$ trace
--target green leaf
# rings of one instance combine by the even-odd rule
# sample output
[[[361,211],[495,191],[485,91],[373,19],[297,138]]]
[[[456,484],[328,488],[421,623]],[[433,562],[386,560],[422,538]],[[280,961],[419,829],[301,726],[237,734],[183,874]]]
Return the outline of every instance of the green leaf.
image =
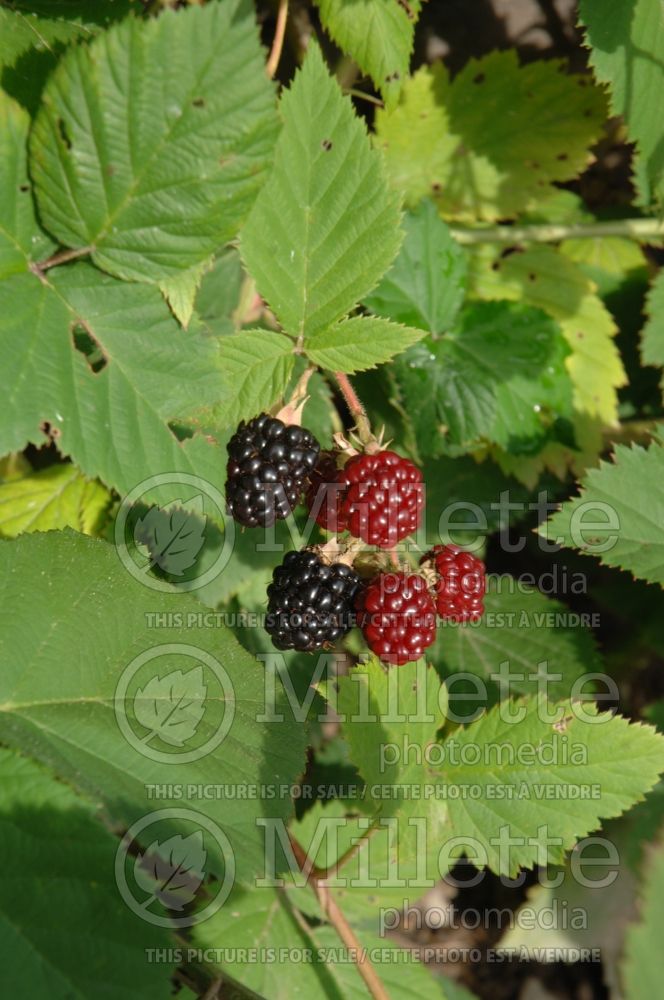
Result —
[[[110,494],[99,482],[87,479],[74,465],[62,465],[58,464],[35,472],[31,471],[24,477],[0,484],[0,537],[14,537],[22,532],[51,530],[71,527],[88,534],[94,534],[99,527],[111,502]]]
[[[96,996],[108,1000],[121,996],[137,999],[160,1000],[168,993],[173,962],[153,963],[146,961],[147,948],[168,949],[171,936],[135,915],[122,900],[112,871],[118,842],[95,817],[95,808],[31,760],[2,747],[0,751],[0,830],[4,850],[13,858],[0,883],[0,924],[2,936],[3,987],[9,996],[29,995],[36,1000],[69,1000],[74,997]]]
[[[0,283],[0,347],[10,390],[5,399],[5,416],[0,433],[0,454],[23,449],[27,443],[44,444],[44,421],[48,424],[62,454],[70,456],[84,474],[126,493],[146,478],[166,471],[201,476],[218,489],[223,489],[224,476],[216,446],[198,435],[180,442],[168,424],[192,414],[206,404],[211,405],[236,389],[224,385],[214,341],[193,330],[184,332],[172,317],[158,290],[136,283],[126,284],[106,276],[90,266],[80,264],[50,271],[48,284],[31,274],[17,275]],[[156,489],[143,498],[159,503],[162,494]]]
[[[424,330],[401,326],[382,318],[358,316],[343,321],[305,340],[306,354],[314,363],[323,368],[350,373],[369,369],[386,362],[396,355],[401,353],[424,336]]]
[[[51,241],[39,228],[35,215],[31,194],[32,188],[27,169],[26,140],[30,123],[27,113],[0,90],[0,280],[12,275],[26,271],[31,261],[47,256],[54,246]]]
[[[351,922],[378,933],[381,908],[394,907],[400,910],[414,904],[446,874],[455,860],[447,866],[441,856],[441,848],[452,835],[444,802],[435,795],[435,774],[433,780],[428,767],[423,767],[420,779],[396,785],[385,782],[375,791],[373,804],[368,789],[360,784],[344,787],[348,789],[345,799],[320,800],[290,827],[291,831],[320,868],[330,867],[354,845],[360,849],[346,859],[331,894]],[[371,804],[378,806],[376,812],[367,814]],[[298,904],[306,907],[306,900],[299,899]],[[380,804],[385,808],[385,815],[381,815]],[[382,793],[383,802],[376,801]]]
[[[415,24],[421,9],[420,0],[412,0],[409,13],[404,6],[394,0],[356,0],[350,3],[346,0],[316,0],[324,27],[337,45],[355,61],[363,73],[369,75],[389,108],[399,97],[404,79],[408,76],[410,58],[413,49]]]
[[[131,12],[141,13],[137,0],[97,0],[93,3],[83,0],[11,0],[11,5],[0,7],[0,78],[2,87],[32,113],[36,112],[44,83],[68,43],[78,40],[85,40]]]
[[[590,555],[598,556],[603,564],[629,570],[640,579],[664,585],[664,539],[661,528],[664,518],[664,446],[653,442],[648,449],[638,446],[616,446],[613,463],[601,462],[599,468],[589,470],[580,485],[580,495],[564,504],[539,530],[542,536]]]
[[[469,545],[500,529],[504,530],[524,517],[528,509],[529,494],[517,480],[505,476],[497,465],[490,460],[478,461],[472,456],[460,456],[455,458],[445,457],[435,460],[425,460],[422,464],[424,481],[427,485],[425,517],[427,543]],[[502,496],[519,505],[511,510],[500,504]]]
[[[485,299],[511,299],[525,302],[545,311],[557,321],[570,348],[566,364],[574,386],[574,407],[580,413],[599,418],[607,425],[615,423],[617,416],[617,389],[627,381],[618,349],[613,339],[617,331],[613,317],[596,293],[596,287],[579,266],[555,248],[541,245],[531,247],[516,253],[504,254],[494,247],[483,247],[472,256],[472,286],[474,293]]]
[[[196,296],[195,305],[196,316],[210,333],[217,336],[235,332],[239,325],[236,314],[241,302],[243,287],[247,282],[237,250],[233,248],[228,248],[215,259],[211,268],[203,277]]]
[[[647,321],[641,333],[641,349],[643,364],[664,367],[664,271],[660,271],[654,280],[647,297],[645,309]]]
[[[601,671],[602,666],[591,631],[583,625],[579,614],[573,612],[563,604],[521,584],[513,578],[504,576],[490,583],[485,600],[485,612],[479,623],[459,625],[441,623],[436,644],[429,657],[448,676],[465,672],[471,673],[485,681],[494,689],[501,664],[508,660],[511,674],[510,693],[519,695],[536,694],[539,679],[552,701],[571,696],[573,683],[588,673]],[[590,686],[580,686],[579,693],[588,693]],[[552,678],[545,683],[547,672]],[[507,692],[503,690],[500,697],[505,697]]]
[[[532,206],[548,194],[553,182],[571,180],[589,163],[589,147],[599,138],[605,114],[604,96],[583,77],[567,74],[561,61],[541,60],[519,66],[515,50],[493,52],[479,60],[471,59],[451,82],[442,64],[420,69],[404,86],[400,105],[393,111],[377,111],[376,128],[379,143],[386,153],[388,166],[394,185],[405,193],[408,205],[415,205],[422,197],[433,196],[445,218],[493,220],[513,217]]]
[[[348,757],[365,782],[357,782],[357,792],[328,805],[321,800],[292,829],[301,844],[314,846],[321,830],[332,821],[335,835],[323,840],[314,854],[317,866],[326,868],[336,862],[335,846],[342,855],[360,838],[360,850],[344,864],[340,885],[333,893],[346,914],[376,923],[376,904],[403,907],[405,899],[413,903],[448,870],[439,865],[440,847],[450,833],[444,801],[430,792],[433,786],[426,756],[446,718],[447,692],[436,672],[422,660],[394,669],[386,668],[373,656],[355,667],[348,676],[340,676],[325,686],[325,695],[340,720],[340,733],[348,747]]]
[[[399,404],[413,422],[415,435],[422,454],[436,456],[444,450],[445,442],[469,448],[483,440],[496,442],[516,453],[534,451],[558,432],[559,421],[571,416],[571,385],[565,369],[566,346],[556,325],[540,310],[504,303],[474,304],[463,311],[454,329],[439,339],[430,337],[411,348],[395,363],[394,376],[399,394]]]
[[[598,81],[608,86],[611,115],[622,115],[626,122],[629,139],[636,144],[642,168],[639,172],[645,182],[643,193],[647,202],[654,198],[661,200],[664,193],[664,136],[659,98],[664,82],[664,24],[660,5],[652,0],[634,0],[612,4],[608,17],[606,6],[601,0],[581,0],[579,7],[581,21],[586,29],[586,41],[590,48],[590,61]]]
[[[235,426],[241,420],[246,420],[269,408],[283,395],[288,384],[294,365],[293,343],[288,337],[275,332],[257,329],[238,332],[220,339],[218,348],[219,354],[218,364],[223,374],[226,385],[225,397],[220,405],[214,408],[215,419],[222,421],[226,425]]]
[[[626,284],[646,285],[649,277],[647,257],[640,245],[630,238],[617,236],[602,236],[593,238],[575,238],[564,240],[560,245],[560,251],[571,260],[580,265],[582,270],[595,284],[598,293],[606,302],[610,296],[623,290]]]
[[[323,916],[311,890],[272,889],[266,887],[232,895],[226,906],[211,918],[194,928],[195,946],[218,949],[220,940],[229,960],[221,963],[221,970],[257,995],[276,1000],[289,1000],[300,993],[315,1000],[367,1000],[367,989],[359,973],[351,951],[345,947],[331,926],[321,920]],[[360,928],[358,937],[390,997],[406,1000],[445,999],[446,993],[420,961],[399,961],[400,949],[392,940]],[[279,974],[275,976],[272,964],[260,960],[247,962],[242,959],[242,953],[257,948],[272,954],[286,956],[279,964]],[[317,917],[309,923],[300,906]]]
[[[364,299],[364,304],[373,312],[402,323],[435,333],[443,333],[450,327],[456,318],[464,299],[467,268],[467,259],[463,250],[452,237],[449,229],[439,216],[433,203],[428,199],[405,216],[405,240],[392,267],[374,291]]]
[[[48,82],[31,137],[31,165],[42,222],[62,243],[73,248],[92,247],[93,260],[102,268],[124,279],[156,282],[197,265],[234,235],[253,204],[272,156],[276,125],[272,84],[266,78],[251,5],[245,0],[215,0],[203,7],[193,6],[144,21],[129,18],[86,46],[78,46],[67,53]]]
[[[347,675],[334,679],[338,692],[334,705],[342,719],[341,731],[348,744],[350,758],[370,788],[392,783],[404,785],[422,780],[422,768],[413,763],[414,757],[402,756],[398,762],[385,764],[380,761],[385,744],[393,744],[403,750],[404,746],[417,745],[422,751],[435,740],[437,730],[444,724],[447,705],[447,693],[435,671],[422,660],[409,663],[397,670],[386,667],[373,655],[364,663],[360,663]],[[392,802],[383,803],[382,815],[387,815],[400,801],[396,799]]]
[[[661,992],[661,963],[659,959],[662,926],[664,922],[664,848],[661,844],[651,852],[644,869],[644,878],[639,921],[627,929],[623,970],[623,976],[626,1000],[650,1000]]]
[[[343,97],[324,65],[319,49],[313,44],[293,83],[280,100],[284,126],[275,152],[273,172],[259,196],[241,236],[241,255],[261,294],[265,298],[288,334],[310,337],[340,320],[371,290],[393,260],[400,243],[398,196],[388,192],[381,155],[371,148],[364,123],[355,114],[350,99]]]
[[[664,739],[652,727],[630,723],[624,718],[603,713],[600,717],[593,703],[564,703],[556,706],[556,722],[546,720],[546,699],[531,698],[499,705],[476,722],[455,731],[443,745],[447,758],[440,768],[440,778],[448,787],[447,807],[454,834],[482,846],[489,869],[514,877],[519,867],[562,862],[566,851],[600,824],[600,820],[620,815],[652,788],[664,766]],[[500,843],[501,829],[514,839],[514,844]],[[478,796],[466,794],[472,785],[480,789]],[[541,826],[550,840],[548,844],[542,840]],[[520,720],[509,716],[513,711],[521,711]],[[582,796],[583,786],[591,793]]]
[[[209,629],[200,616],[201,605],[188,595],[159,594],[135,581],[124,569],[113,546],[68,532],[29,535],[0,545],[0,627],[3,670],[0,695],[0,739],[19,749],[25,749],[103,805],[113,821],[126,826],[156,809],[181,805],[213,821],[227,835],[235,855],[236,879],[247,885],[264,862],[263,836],[256,820],[263,817],[289,818],[292,808],[290,796],[278,790],[295,782],[304,765],[304,732],[283,709],[284,722],[259,722],[265,703],[263,667],[243,650],[223,623]],[[153,677],[165,678],[180,670],[187,674],[203,666],[207,694],[203,719],[197,722],[200,699],[194,698],[187,717],[197,732],[186,742],[187,758],[140,725],[136,714],[154,704],[154,692],[143,690]],[[223,796],[178,795],[178,789],[200,785],[254,790],[244,798],[234,798],[232,811]],[[227,870],[224,849],[213,840],[208,846],[211,869],[219,874]],[[168,835],[192,833],[173,819]],[[166,790],[164,797],[149,794],[156,785]],[[48,569],[54,565],[67,568],[57,576]],[[231,723],[225,737],[220,726]],[[277,789],[273,799],[264,789]]]
[[[210,268],[211,260],[206,260],[182,272],[176,273],[161,281],[159,286],[175,317],[186,329],[193,315],[197,293],[204,275]]]

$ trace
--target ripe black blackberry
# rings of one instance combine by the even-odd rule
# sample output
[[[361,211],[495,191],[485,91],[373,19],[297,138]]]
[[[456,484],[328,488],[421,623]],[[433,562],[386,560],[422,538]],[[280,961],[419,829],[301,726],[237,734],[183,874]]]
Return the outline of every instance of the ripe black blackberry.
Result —
[[[354,602],[360,583],[358,574],[349,566],[342,563],[326,564],[312,551],[289,552],[281,565],[275,568],[272,582],[268,587],[268,609],[265,626],[277,649],[292,649],[309,652],[335,642],[355,624]]]
[[[228,444],[228,456],[226,494],[228,513],[241,524],[250,527],[272,525],[276,520],[286,518],[296,506],[306,485],[308,477],[315,467],[321,447],[311,432],[299,426],[285,424],[279,419],[264,413],[246,423],[242,421]]]

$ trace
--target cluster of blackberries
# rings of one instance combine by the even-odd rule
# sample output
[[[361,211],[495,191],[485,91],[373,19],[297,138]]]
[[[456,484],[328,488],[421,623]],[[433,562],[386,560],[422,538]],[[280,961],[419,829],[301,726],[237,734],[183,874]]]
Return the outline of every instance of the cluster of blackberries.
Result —
[[[482,561],[452,545],[436,547],[422,558],[423,573],[383,572],[364,584],[355,570],[343,562],[328,563],[314,551],[290,552],[275,570],[268,591],[267,630],[277,648],[313,651],[332,644],[358,623],[371,650],[386,662],[400,664],[419,658],[435,639],[436,617],[457,622],[476,620],[482,615],[486,580]],[[311,514],[324,529],[337,533],[345,531],[371,545],[389,550],[419,527],[424,504],[421,470],[408,460],[389,450],[355,455],[339,469],[335,452],[323,452],[312,433],[300,426],[290,426],[264,413],[247,423],[242,422],[228,445],[227,507],[230,514],[243,526],[268,526],[290,514],[304,494]]]
[[[437,616],[444,621],[459,623],[479,620],[483,612],[483,599],[486,587],[485,569],[481,560],[453,545],[437,546],[423,557],[421,563],[427,574],[397,572],[381,573],[360,592],[357,603],[358,621],[369,647],[384,662],[399,664],[418,659],[435,640]]]

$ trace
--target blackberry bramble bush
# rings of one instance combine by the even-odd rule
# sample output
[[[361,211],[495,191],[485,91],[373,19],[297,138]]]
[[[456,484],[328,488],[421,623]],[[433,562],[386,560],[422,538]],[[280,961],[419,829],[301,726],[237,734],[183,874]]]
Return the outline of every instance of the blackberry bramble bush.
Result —
[[[660,991],[664,742],[661,370],[664,365],[664,285],[661,278],[662,116],[663,15],[657,0],[580,0],[583,53],[569,40],[541,59],[476,31],[474,6],[379,1],[253,4],[249,0],[0,2],[0,342],[5,388],[0,437],[0,687],[0,835],[8,865],[0,885],[0,965],[12,998],[310,997],[323,998],[523,997],[524,990],[651,1000]],[[509,934],[492,919],[497,891],[512,919]],[[622,877],[596,880],[598,851]],[[591,940],[600,959],[590,967],[575,949]],[[495,972],[502,947],[516,959]],[[562,947],[565,974],[547,956]],[[455,39],[474,37],[475,56]],[[417,961],[423,941],[437,948]]]

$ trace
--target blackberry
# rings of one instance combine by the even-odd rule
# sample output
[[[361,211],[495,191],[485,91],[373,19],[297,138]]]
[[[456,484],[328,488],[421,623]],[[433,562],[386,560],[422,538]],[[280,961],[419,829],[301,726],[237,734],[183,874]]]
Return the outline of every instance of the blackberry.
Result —
[[[359,577],[351,567],[341,563],[326,564],[313,551],[289,552],[281,565],[275,568],[272,581],[268,587],[268,605],[266,628],[276,648],[311,652],[336,641],[355,624],[354,599],[359,587]]]
[[[308,478],[314,469],[320,452],[320,445],[310,431],[295,425],[286,426],[281,420],[264,413],[246,423],[242,422],[228,444],[228,456],[226,494],[228,513],[240,524],[251,527],[272,525],[276,520],[286,518],[297,505]]]
[[[419,527],[424,504],[424,489],[421,472],[413,463],[392,451],[383,451],[373,454],[361,454],[352,458],[340,472],[336,481],[344,486],[336,501],[337,531],[345,529],[368,544],[384,548],[391,548]]]
[[[338,522],[337,502],[341,491],[344,487],[338,481],[339,471],[337,464],[337,453],[333,451],[322,451],[315,469],[311,476],[305,499],[309,510],[317,522],[323,529],[335,533],[342,530]]]
[[[478,558],[454,545],[438,545],[421,558],[421,565],[435,571],[434,597],[437,611],[441,619],[459,623],[479,620],[484,612],[483,600],[486,589],[486,580],[484,563]]]
[[[419,659],[427,648],[434,642],[436,630],[436,617],[434,603],[428,591],[426,580],[421,575],[402,572],[381,573],[359,592],[356,602],[358,617],[357,621],[369,647],[380,659],[389,664],[399,665]]]

